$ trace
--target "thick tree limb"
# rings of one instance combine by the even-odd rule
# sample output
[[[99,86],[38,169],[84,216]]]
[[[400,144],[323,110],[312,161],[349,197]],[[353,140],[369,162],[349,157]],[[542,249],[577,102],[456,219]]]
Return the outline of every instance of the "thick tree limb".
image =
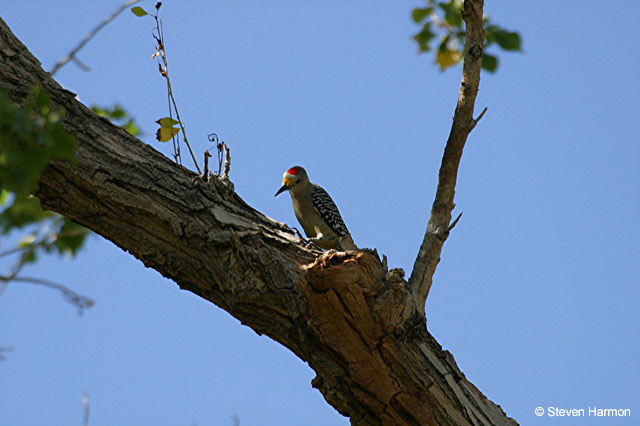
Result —
[[[437,189],[423,241],[419,250],[409,282],[409,287],[414,299],[421,312],[424,313],[425,305],[432,283],[433,276],[440,259],[442,247],[449,234],[452,210],[455,206],[454,199],[458,168],[467,137],[477,121],[472,118],[479,85],[484,41],[485,37],[483,18],[483,0],[465,0],[462,14],[466,25],[466,39],[464,53],[463,75],[457,104],[450,133],[446,145],[441,164]]]
[[[350,417],[353,425],[516,425],[463,376],[450,353],[444,350],[426,330],[424,317],[407,288],[407,283],[396,269],[386,274],[378,257],[363,251],[323,253],[304,246],[288,227],[269,218],[247,205],[234,191],[228,179],[213,178],[206,182],[77,102],[73,94],[59,87],[0,19],[0,87],[20,106],[33,85],[40,84],[51,97],[54,104],[66,110],[64,128],[78,139],[76,165],[55,159],[41,176],[37,194],[43,207],[61,213],[98,233],[186,289],[219,306],[258,333],[265,334],[289,348],[318,374],[312,383],[339,412]]]

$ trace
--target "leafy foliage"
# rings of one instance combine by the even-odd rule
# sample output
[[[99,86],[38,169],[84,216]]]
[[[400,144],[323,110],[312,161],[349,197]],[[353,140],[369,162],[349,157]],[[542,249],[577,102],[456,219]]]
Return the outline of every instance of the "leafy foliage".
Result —
[[[432,50],[432,43],[434,39],[440,38],[436,52],[435,62],[439,65],[440,69],[444,70],[460,62],[463,58],[463,48],[465,40],[465,33],[462,16],[463,0],[450,0],[446,2],[437,2],[433,0],[425,0],[426,6],[422,8],[415,8],[412,12],[413,22],[422,25],[421,31],[412,37],[418,44],[419,53],[427,52]],[[485,30],[486,36],[482,66],[486,71],[495,72],[498,67],[498,58],[494,55],[486,53],[486,49],[493,44],[506,51],[521,51],[521,36],[516,32],[511,32],[491,23],[489,18],[485,16]]]
[[[8,281],[8,278],[18,279],[17,274],[25,265],[37,261],[39,255],[55,253],[74,257],[84,244],[90,231],[67,218],[51,212],[43,211],[37,198],[32,195],[36,188],[39,176],[53,157],[75,161],[75,139],[66,133],[62,127],[64,111],[54,109],[49,98],[41,88],[35,88],[22,108],[18,108],[4,93],[0,91],[0,234],[5,235],[21,230],[25,233],[15,249],[3,252],[0,257],[12,254],[20,256],[9,276],[0,276],[0,281]],[[93,106],[92,111],[120,125],[132,135],[137,135],[141,133],[134,120],[122,106],[116,104],[113,108]]]
[[[496,25],[488,25],[485,27],[486,39],[485,47],[490,45],[496,42],[503,50],[510,51],[521,51],[521,40],[520,35],[516,32],[511,32],[503,29]]]
[[[418,44],[419,49],[419,53],[423,53],[429,51],[431,48],[431,42],[437,35],[431,30],[432,22],[428,20],[423,26],[421,31],[413,37]],[[416,14],[414,14],[414,21],[415,19]],[[421,14],[418,15],[421,16]]]
[[[0,214],[0,233],[7,234],[16,229],[20,229],[32,224],[51,217],[53,213],[43,211],[40,207],[39,200],[32,196],[25,196],[9,195],[8,191],[3,190],[3,200],[12,200],[11,204],[6,202],[0,203],[0,207],[8,205]]]
[[[100,116],[108,119],[115,124],[125,129],[130,134],[133,136],[138,136],[142,134],[134,119],[121,105],[117,104],[110,108],[93,105],[91,108],[93,112]]]
[[[75,256],[84,243],[90,231],[67,218],[54,213],[43,211],[40,207],[39,201],[35,196],[18,197],[14,195],[9,195],[5,189],[3,193],[4,202],[0,203],[0,208],[5,207],[0,212],[0,233],[5,235],[17,230],[26,229],[26,235],[22,237],[16,248],[11,253],[20,253],[21,257],[18,263],[20,268],[26,264],[36,261],[39,254],[48,253],[57,253],[61,255]]]
[[[27,98],[24,106],[19,108],[0,90],[0,234],[7,235],[18,230],[26,230],[26,235],[22,237],[16,248],[0,253],[0,257],[15,254],[21,255],[8,276],[0,276],[0,281],[7,282],[12,279],[18,279],[17,274],[25,265],[36,261],[40,253],[56,253],[74,256],[81,247],[89,233],[87,229],[62,216],[42,210],[38,199],[32,195],[36,188],[40,174],[54,157],[74,162],[76,142],[74,138],[65,132],[62,126],[64,111],[53,108],[50,99],[41,88],[36,87]]]
[[[20,258],[15,266],[13,275],[25,265],[36,261],[40,254],[56,253],[73,257],[85,243],[89,230],[60,215],[42,210],[38,199],[32,195],[36,188],[39,176],[53,156],[75,162],[75,139],[66,133],[62,127],[63,111],[55,110],[45,92],[39,88],[35,88],[27,100],[23,108],[18,108],[4,93],[0,91],[0,234],[7,235],[18,230],[24,230],[26,234],[15,249],[1,254],[20,254]],[[93,111],[121,126],[132,135],[139,135],[140,131],[131,115],[121,106],[117,104],[110,108],[92,106]]]
[[[4,93],[0,91],[0,189],[6,188],[20,196],[28,195],[35,189],[39,175],[49,163],[51,157],[55,157],[74,161],[75,145],[75,139],[64,131],[61,124],[65,112],[53,109],[50,100],[44,91],[39,88],[35,88],[27,99],[25,106],[20,111]]]

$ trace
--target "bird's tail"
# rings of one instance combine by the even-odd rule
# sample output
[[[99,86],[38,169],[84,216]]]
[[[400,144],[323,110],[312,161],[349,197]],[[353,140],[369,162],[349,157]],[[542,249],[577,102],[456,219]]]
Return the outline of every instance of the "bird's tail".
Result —
[[[340,238],[339,242],[340,250],[344,251],[349,250],[358,250],[358,249],[353,240],[350,234],[346,234],[346,235]]]

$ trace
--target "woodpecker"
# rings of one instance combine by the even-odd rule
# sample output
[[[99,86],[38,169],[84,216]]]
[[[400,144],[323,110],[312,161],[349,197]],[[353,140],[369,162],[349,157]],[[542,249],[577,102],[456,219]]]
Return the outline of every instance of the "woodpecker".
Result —
[[[337,207],[327,192],[320,186],[310,182],[305,169],[299,166],[294,166],[286,171],[283,176],[283,184],[274,196],[276,196],[285,191],[289,191],[297,220],[303,228],[308,238],[324,249],[330,249],[353,250],[357,249]]]

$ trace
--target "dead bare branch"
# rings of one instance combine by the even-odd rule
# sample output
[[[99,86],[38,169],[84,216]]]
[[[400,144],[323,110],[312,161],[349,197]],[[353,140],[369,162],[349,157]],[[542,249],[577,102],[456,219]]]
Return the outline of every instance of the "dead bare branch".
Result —
[[[130,0],[119,7],[110,15],[93,29],[77,46],[70,51],[68,55],[59,62],[55,64],[50,72],[53,77],[62,67],[72,60],[78,64],[84,71],[88,70],[88,67],[81,62],[76,58],[76,54],[105,26],[118,16],[123,11],[128,7],[138,2],[140,0]]]
[[[33,277],[12,276],[13,274],[9,276],[0,276],[0,281],[6,284],[10,282],[18,282],[35,284],[47,287],[60,291],[64,299],[78,308],[79,315],[83,314],[84,310],[91,307],[95,304],[94,300],[79,294],[68,288],[63,285],[44,279]]]
[[[454,196],[460,159],[469,133],[474,126],[473,113],[479,85],[484,41],[485,37],[483,18],[483,0],[465,0],[462,15],[466,25],[466,37],[462,80],[452,125],[443,155],[435,199],[433,203],[424,238],[419,250],[409,282],[409,288],[419,310],[424,314],[425,305],[432,283],[433,275],[439,262],[443,244],[450,230],[451,214],[454,207]],[[483,116],[484,111],[476,121]]]

